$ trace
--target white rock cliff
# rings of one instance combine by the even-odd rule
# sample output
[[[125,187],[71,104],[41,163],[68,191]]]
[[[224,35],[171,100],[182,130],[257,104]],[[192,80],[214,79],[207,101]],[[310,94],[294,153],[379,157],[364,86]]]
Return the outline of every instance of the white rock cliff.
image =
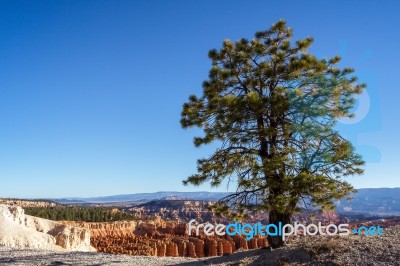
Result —
[[[90,230],[85,228],[74,227],[66,225],[53,221],[27,215],[24,214],[24,211],[21,207],[4,205],[0,204],[0,246],[40,249],[44,250],[69,251],[82,251],[86,252],[91,251],[96,251],[90,244]]]

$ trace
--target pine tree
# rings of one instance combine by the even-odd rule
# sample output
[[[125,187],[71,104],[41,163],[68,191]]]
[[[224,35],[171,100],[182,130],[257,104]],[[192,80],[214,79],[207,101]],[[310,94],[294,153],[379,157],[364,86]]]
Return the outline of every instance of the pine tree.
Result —
[[[355,103],[354,96],[362,92],[366,85],[358,83],[352,68],[338,68],[339,56],[328,59],[320,59],[309,53],[308,49],[314,40],[310,37],[292,42],[292,29],[287,27],[285,21],[281,20],[274,24],[268,30],[256,33],[253,40],[242,39],[236,42],[225,40],[220,50],[210,50],[209,54],[212,64],[208,80],[203,82],[203,94],[200,98],[192,94],[183,106],[181,118],[182,128],[199,127],[203,129],[204,135],[193,139],[196,147],[214,142],[221,146],[209,157],[198,160],[198,173],[188,177],[183,183],[197,185],[209,182],[214,187],[220,185],[224,178],[237,183],[236,192],[220,200],[214,208],[217,213],[240,219],[246,216],[246,212],[263,210],[269,212],[269,223],[290,223],[292,214],[299,211],[299,203],[303,200],[324,209],[334,208],[333,201],[349,195],[355,189],[343,178],[350,175],[362,174],[364,163],[360,155],[356,154],[353,145],[341,136],[335,128],[337,122],[340,118],[353,116],[351,109]],[[271,247],[278,247],[283,245],[281,238],[268,236]]]

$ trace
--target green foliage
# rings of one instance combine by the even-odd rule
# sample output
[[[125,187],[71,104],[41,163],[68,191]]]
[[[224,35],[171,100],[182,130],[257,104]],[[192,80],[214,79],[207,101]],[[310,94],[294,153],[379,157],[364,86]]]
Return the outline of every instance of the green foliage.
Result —
[[[47,219],[58,221],[65,220],[75,221],[92,222],[107,222],[120,221],[124,220],[126,221],[135,220],[138,218],[132,214],[125,212],[120,211],[114,212],[109,209],[97,207],[88,207],[66,206],[58,206],[56,207],[28,207],[24,208],[26,214]]]
[[[183,106],[181,118],[182,128],[201,127],[205,135],[194,138],[195,147],[215,142],[220,143],[220,147],[209,157],[198,160],[198,173],[188,177],[183,183],[197,185],[208,182],[213,186],[219,186],[224,179],[237,182],[237,191],[219,202],[214,209],[219,212],[236,218],[244,217],[247,210],[267,210],[274,213],[273,217],[288,217],[298,210],[300,199],[307,199],[311,204],[332,209],[334,199],[344,197],[353,191],[352,186],[342,179],[347,176],[361,174],[364,163],[361,157],[355,153],[354,147],[335,130],[336,123],[341,118],[353,116],[351,109],[354,104],[354,96],[361,93],[366,85],[358,83],[352,68],[339,68],[340,57],[336,56],[330,59],[320,59],[309,53],[308,49],[314,40],[310,37],[292,42],[292,29],[287,27],[285,21],[279,21],[268,30],[256,33],[253,40],[242,39],[236,42],[225,40],[220,50],[212,49],[209,54],[212,64],[209,74],[209,79],[203,82],[203,95],[199,97],[192,94]]]

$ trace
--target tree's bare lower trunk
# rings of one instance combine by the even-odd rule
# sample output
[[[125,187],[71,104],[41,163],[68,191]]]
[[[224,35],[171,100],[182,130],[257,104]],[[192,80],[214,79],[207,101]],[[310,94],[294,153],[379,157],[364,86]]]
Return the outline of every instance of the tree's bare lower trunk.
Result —
[[[281,226],[282,226],[291,222],[291,215],[286,213],[281,213],[274,209],[272,209],[269,213],[269,224],[275,224],[278,229],[279,227],[279,222],[281,222]],[[268,240],[270,247],[274,248],[278,248],[283,246],[284,245],[284,241],[282,240],[282,236],[274,236],[268,235]]]

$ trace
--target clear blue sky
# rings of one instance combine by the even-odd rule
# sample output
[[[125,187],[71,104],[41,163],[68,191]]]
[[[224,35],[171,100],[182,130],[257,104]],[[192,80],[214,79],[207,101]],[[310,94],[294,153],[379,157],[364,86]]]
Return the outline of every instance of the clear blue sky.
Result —
[[[197,149],[192,146],[192,139],[198,130],[181,130],[179,121],[182,104],[191,93],[201,94],[201,81],[207,78],[210,63],[207,57],[208,49],[219,48],[224,39],[252,38],[255,31],[265,29],[282,17],[294,30],[296,39],[311,35],[316,40],[311,51],[321,57],[343,56],[343,66],[355,67],[360,80],[368,83],[369,104],[365,97],[359,102],[361,116],[366,116],[356,123],[339,125],[339,129],[352,140],[368,162],[364,176],[348,179],[356,187],[398,187],[400,167],[399,158],[399,82],[400,4],[396,1],[260,1],[19,1],[3,1],[0,7],[0,197],[46,197],[91,196],[170,190],[185,191],[210,190],[208,184],[199,188],[181,186],[181,180],[196,171],[196,159],[211,153],[213,147]],[[226,192],[226,185],[217,190]]]

